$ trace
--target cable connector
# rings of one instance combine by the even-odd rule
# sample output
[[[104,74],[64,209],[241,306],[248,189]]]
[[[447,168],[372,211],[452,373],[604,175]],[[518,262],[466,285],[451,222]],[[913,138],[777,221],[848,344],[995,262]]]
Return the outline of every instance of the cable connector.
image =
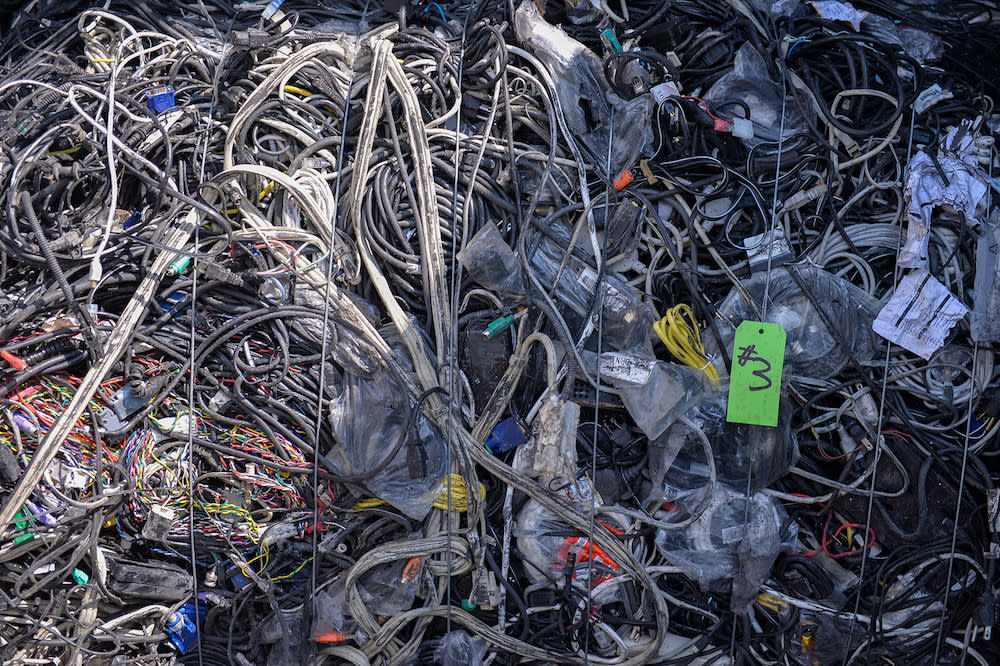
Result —
[[[261,15],[264,20],[270,20],[278,11],[283,4],[284,0],[271,0],[263,11]]]
[[[482,609],[486,610],[490,610],[496,607],[499,603],[499,589],[495,575],[492,571],[479,568],[473,576],[473,587],[470,595],[469,600]]]
[[[821,183],[807,190],[800,190],[787,199],[783,204],[782,211],[787,212],[793,211],[803,206],[808,203],[820,198],[827,190],[827,186]]]
[[[732,122],[730,131],[734,137],[742,139],[750,139],[754,138],[754,127],[752,121],[745,118],[735,117]]]
[[[495,455],[507,452],[527,442],[526,428],[519,417],[513,416],[503,420],[494,427],[486,442],[487,449]]]
[[[207,262],[201,265],[201,269],[206,278],[214,280],[218,280],[234,286],[242,287],[245,283],[244,279],[239,275],[228,269],[212,262]]]
[[[493,321],[483,330],[482,334],[485,339],[491,339],[496,337],[509,329],[514,322],[524,316],[527,312],[527,308],[522,308],[511,315],[501,317]]]
[[[622,53],[623,49],[616,36],[612,28],[608,28],[601,32],[599,36],[602,43],[607,51],[611,53]]]
[[[612,183],[613,186],[616,191],[621,191],[634,181],[634,176],[629,169],[624,169]]]
[[[483,332],[483,337],[487,339],[491,339],[496,337],[510,328],[515,319],[515,315],[511,315],[498,318],[490,323]]]
[[[199,626],[203,621],[208,609],[206,605],[193,602],[187,602],[176,611],[167,617],[163,627],[173,643],[183,655],[198,643]]]
[[[973,639],[974,641],[975,632],[982,628],[983,631],[983,638],[987,641],[991,641],[992,629],[996,620],[996,602],[992,595],[988,593],[981,598],[978,605],[973,612],[972,618],[974,625],[974,632]]]
[[[671,97],[676,97],[681,95],[675,83],[671,81],[668,81],[654,86],[650,90],[651,93],[657,105],[661,104]]]
[[[181,256],[170,264],[167,269],[166,274],[167,277],[176,277],[186,271],[191,262],[191,256]]]
[[[232,43],[237,48],[257,49],[265,47],[270,40],[270,36],[266,31],[254,29],[238,30],[232,33]]]
[[[167,85],[148,90],[145,94],[148,110],[155,115],[158,115],[175,106],[175,89],[171,86]]]

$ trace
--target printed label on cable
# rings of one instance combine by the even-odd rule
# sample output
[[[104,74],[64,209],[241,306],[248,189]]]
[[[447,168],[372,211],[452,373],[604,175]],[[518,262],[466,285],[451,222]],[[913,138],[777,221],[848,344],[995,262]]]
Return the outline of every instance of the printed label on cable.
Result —
[[[919,269],[902,278],[894,294],[878,314],[872,326],[874,331],[888,340],[927,360],[944,344],[947,335],[956,322],[968,313],[968,308],[954,297],[948,289],[924,269]]]
[[[759,272],[767,269],[769,262],[772,268],[780,266],[787,262],[792,256],[791,246],[785,238],[783,233],[776,235],[772,234],[772,229],[745,239],[744,243],[751,272]]]
[[[628,308],[630,304],[630,300],[628,296],[611,284],[606,281],[602,284],[603,306],[613,313],[620,313]],[[597,273],[588,267],[583,270],[577,280],[580,285],[589,292],[593,293],[597,285]]]
[[[920,93],[912,105],[914,112],[919,115],[939,102],[953,98],[953,93],[949,90],[944,89],[936,83]]]
[[[599,367],[600,374],[605,377],[634,384],[644,384],[649,380],[656,360],[647,360],[620,353],[609,352],[601,355]]]
[[[727,545],[741,541],[745,538],[746,532],[746,526],[742,525],[734,525],[721,529],[721,538],[723,543]]]
[[[781,386],[781,378],[785,351],[786,333],[779,324],[744,321],[737,328],[734,340],[727,413],[727,421],[754,425],[777,426]]]

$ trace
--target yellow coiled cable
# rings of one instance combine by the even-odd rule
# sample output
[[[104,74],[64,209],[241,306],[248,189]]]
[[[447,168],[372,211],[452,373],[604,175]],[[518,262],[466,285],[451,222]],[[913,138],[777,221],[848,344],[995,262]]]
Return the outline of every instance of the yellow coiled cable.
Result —
[[[653,324],[654,330],[669,352],[682,363],[705,373],[714,384],[719,385],[719,375],[717,370],[712,364],[705,351],[694,315],[690,307],[685,304],[680,304],[667,311],[661,320]]]
[[[451,493],[450,507],[452,511],[463,512],[468,511],[468,492],[464,476],[452,473],[450,477],[450,487]],[[441,510],[449,510],[448,484],[442,481],[441,493],[432,506]],[[389,504],[384,500],[377,498],[368,498],[361,500],[353,506],[351,510],[359,510]],[[485,495],[485,487],[479,483],[481,497]]]

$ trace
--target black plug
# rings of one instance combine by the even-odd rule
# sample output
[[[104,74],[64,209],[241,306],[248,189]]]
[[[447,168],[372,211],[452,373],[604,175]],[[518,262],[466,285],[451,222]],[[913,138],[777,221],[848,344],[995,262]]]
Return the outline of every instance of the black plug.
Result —
[[[996,603],[994,598],[991,593],[986,593],[980,600],[978,605],[973,612],[972,617],[976,631],[982,627],[984,640],[991,641],[992,628],[996,619]]]

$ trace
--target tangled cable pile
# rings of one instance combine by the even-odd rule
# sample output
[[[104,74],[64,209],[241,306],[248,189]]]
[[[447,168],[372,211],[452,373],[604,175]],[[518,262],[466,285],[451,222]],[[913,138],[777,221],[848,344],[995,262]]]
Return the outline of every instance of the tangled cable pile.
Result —
[[[1000,392],[993,345],[1000,340],[999,215],[994,196],[995,88],[957,50],[992,40],[1000,10],[994,2],[702,2],[480,3],[131,2],[80,3],[32,0],[0,41],[0,170],[4,223],[0,233],[0,526],[0,660],[5,664],[661,664],[996,664],[1000,655],[990,636],[997,612]],[[774,426],[734,418],[729,375],[755,357],[733,344],[742,321],[776,323],[786,334]]]

